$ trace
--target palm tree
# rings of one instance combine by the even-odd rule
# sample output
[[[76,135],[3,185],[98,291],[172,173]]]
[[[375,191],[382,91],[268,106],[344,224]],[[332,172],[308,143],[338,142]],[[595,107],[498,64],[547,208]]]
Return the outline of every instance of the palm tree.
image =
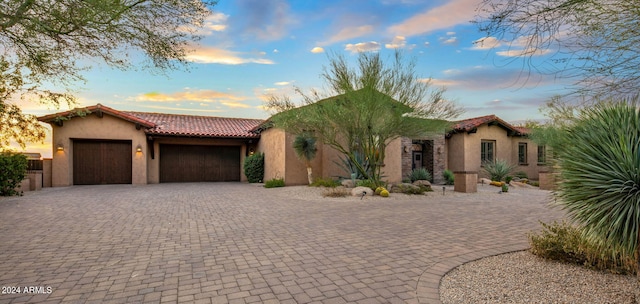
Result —
[[[631,256],[635,255],[638,266],[638,281],[640,285],[640,110],[637,100],[612,103],[601,103],[593,107],[581,110],[577,117],[571,124],[558,129],[558,144],[553,146],[561,171],[561,179],[556,194],[559,199],[558,203],[567,211],[569,216],[582,226],[586,237],[603,246],[619,245],[625,253]]]
[[[312,172],[311,161],[315,158],[317,150],[316,145],[316,138],[310,133],[303,133],[296,136],[293,145],[294,150],[298,157],[304,161],[307,167],[308,181],[311,185],[313,181]]]

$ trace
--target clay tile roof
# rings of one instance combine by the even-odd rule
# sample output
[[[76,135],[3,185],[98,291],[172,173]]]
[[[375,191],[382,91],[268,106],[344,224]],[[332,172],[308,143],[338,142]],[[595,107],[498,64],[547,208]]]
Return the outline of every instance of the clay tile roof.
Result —
[[[482,125],[487,124],[496,124],[502,127],[507,130],[512,132],[518,135],[523,135],[527,133],[526,128],[516,127],[501,119],[495,115],[488,115],[484,116],[472,118],[459,121],[454,124],[449,134],[455,133],[468,132],[474,132],[476,128]]]
[[[152,122],[155,126],[147,130],[146,133],[152,135],[184,136],[207,137],[244,138],[259,138],[260,135],[251,131],[265,121],[258,119],[231,118],[202,116],[136,112],[125,112],[131,115],[147,121]]]
[[[155,126],[153,123],[148,121],[132,115],[125,112],[119,111],[103,105],[97,104],[98,105],[89,106],[84,108],[80,108],[63,112],[56,113],[39,117],[38,118],[39,121],[50,123],[54,122],[61,118],[70,118],[78,116],[77,112],[99,113],[104,113],[135,123],[139,124],[147,128],[150,128]]]

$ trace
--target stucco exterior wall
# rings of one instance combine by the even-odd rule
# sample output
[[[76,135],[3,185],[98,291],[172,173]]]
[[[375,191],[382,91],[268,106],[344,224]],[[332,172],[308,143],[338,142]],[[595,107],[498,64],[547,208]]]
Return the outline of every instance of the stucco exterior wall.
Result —
[[[145,152],[147,145],[145,133],[142,129],[136,131],[135,124],[106,114],[101,118],[94,114],[90,114],[85,117],[77,117],[63,122],[63,126],[52,125],[53,131],[52,187],[69,186],[73,184],[73,139],[91,139],[114,140],[131,140],[132,146],[132,184],[147,184],[147,163],[144,158],[140,153],[136,153],[136,148],[139,144]],[[64,151],[57,150],[58,145],[63,145]]]
[[[261,132],[261,137],[257,147],[257,152],[264,153],[265,172],[264,176],[264,180],[269,180],[275,178],[284,178],[286,157],[284,147],[285,149],[286,134],[282,129],[270,128]]]
[[[530,179],[538,179],[539,172],[548,168],[537,163],[537,144],[526,137],[518,136],[508,136],[508,131],[497,125],[483,125],[477,128],[477,132],[469,134],[465,133],[459,133],[451,135],[447,140],[448,158],[448,168],[453,171],[474,171],[478,172],[479,177],[487,177],[481,168],[481,140],[488,140],[495,141],[495,160],[504,160],[509,163],[518,165],[518,150],[519,143],[527,143],[527,165],[519,165],[514,171],[524,171]]]
[[[390,183],[398,183],[402,182],[402,155],[404,152],[404,148],[402,144],[402,138],[396,138],[387,144],[385,151],[384,167],[381,169],[383,178],[382,179]]]

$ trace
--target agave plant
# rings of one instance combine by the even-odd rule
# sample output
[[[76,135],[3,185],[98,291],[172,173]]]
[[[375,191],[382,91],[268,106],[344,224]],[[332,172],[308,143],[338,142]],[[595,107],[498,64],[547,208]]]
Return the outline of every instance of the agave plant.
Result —
[[[619,246],[627,253],[633,256],[634,252],[640,269],[640,112],[637,101],[632,102],[604,103],[581,111],[573,124],[557,130],[563,141],[572,144],[555,147],[561,172],[561,182],[556,192],[558,203],[567,211],[569,216],[581,225],[587,238],[603,246]]]
[[[485,162],[483,165],[483,169],[490,177],[491,181],[503,181],[508,175],[512,173],[517,166],[506,161],[507,160],[498,159],[494,162]]]
[[[296,136],[293,143],[293,147],[295,152],[298,157],[304,161],[307,167],[308,182],[310,186],[313,182],[311,162],[315,157],[317,152],[316,139],[312,134],[308,133],[303,133]]]

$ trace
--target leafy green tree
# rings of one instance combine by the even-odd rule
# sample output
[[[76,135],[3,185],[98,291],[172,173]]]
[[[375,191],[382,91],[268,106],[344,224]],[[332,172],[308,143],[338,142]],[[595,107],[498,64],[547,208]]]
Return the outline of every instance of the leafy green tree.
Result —
[[[443,131],[449,124],[444,120],[458,116],[462,110],[457,105],[443,98],[444,89],[431,89],[430,81],[419,78],[415,71],[415,61],[406,61],[400,53],[396,53],[390,63],[386,63],[379,53],[361,53],[358,57],[356,67],[350,66],[344,56],[335,55],[330,57],[330,63],[321,76],[327,84],[329,98],[323,98],[317,90],[305,95],[300,89],[296,89],[303,100],[303,106],[298,106],[287,96],[271,96],[265,107],[278,113],[271,118],[275,127],[281,128],[293,134],[298,134],[312,130],[319,140],[335,149],[347,157],[362,176],[380,185],[386,146],[393,140],[400,137],[423,137],[431,133]],[[358,154],[364,155],[369,171],[363,163],[358,162]]]
[[[175,1],[171,0],[132,0],[110,1],[58,0],[54,1],[34,0],[0,0],[0,80],[0,134],[0,146],[7,146],[12,139],[24,147],[26,143],[44,139],[45,130],[32,115],[25,115],[17,104],[20,99],[31,100],[55,107],[75,105],[72,87],[83,80],[82,71],[89,69],[91,61],[98,60],[116,68],[127,69],[134,64],[132,52],[141,52],[148,58],[141,66],[161,70],[165,70],[186,63],[185,58],[190,48],[190,43],[198,39],[197,31],[210,13],[209,9],[216,1],[200,0]]]
[[[307,167],[307,171],[309,186],[313,183],[312,169],[311,165],[311,161],[315,158],[317,151],[316,143],[317,139],[310,132],[306,132],[296,136],[293,143],[293,147],[295,152],[298,157],[304,161]]]
[[[640,268],[640,109],[637,99],[632,101],[612,102],[601,102],[592,107],[583,108],[576,112],[576,116],[560,126],[545,131],[557,133],[546,142],[552,147],[560,169],[561,181],[555,194],[558,199],[558,204],[567,210],[569,216],[582,225],[586,238],[607,248],[611,245],[619,246],[626,254],[635,255]]]
[[[637,1],[617,0],[606,1],[594,0],[563,0],[551,1],[529,0],[512,1],[494,0],[483,0],[476,21],[480,28],[488,37],[479,43],[491,42],[510,43],[511,58],[522,58],[531,70],[553,73],[557,76],[575,80],[575,92],[604,97],[615,95],[629,95],[635,93],[640,83],[640,50],[637,46],[640,42],[640,36],[637,31],[640,14],[640,6]],[[541,55],[546,55],[548,60],[538,61]]]

